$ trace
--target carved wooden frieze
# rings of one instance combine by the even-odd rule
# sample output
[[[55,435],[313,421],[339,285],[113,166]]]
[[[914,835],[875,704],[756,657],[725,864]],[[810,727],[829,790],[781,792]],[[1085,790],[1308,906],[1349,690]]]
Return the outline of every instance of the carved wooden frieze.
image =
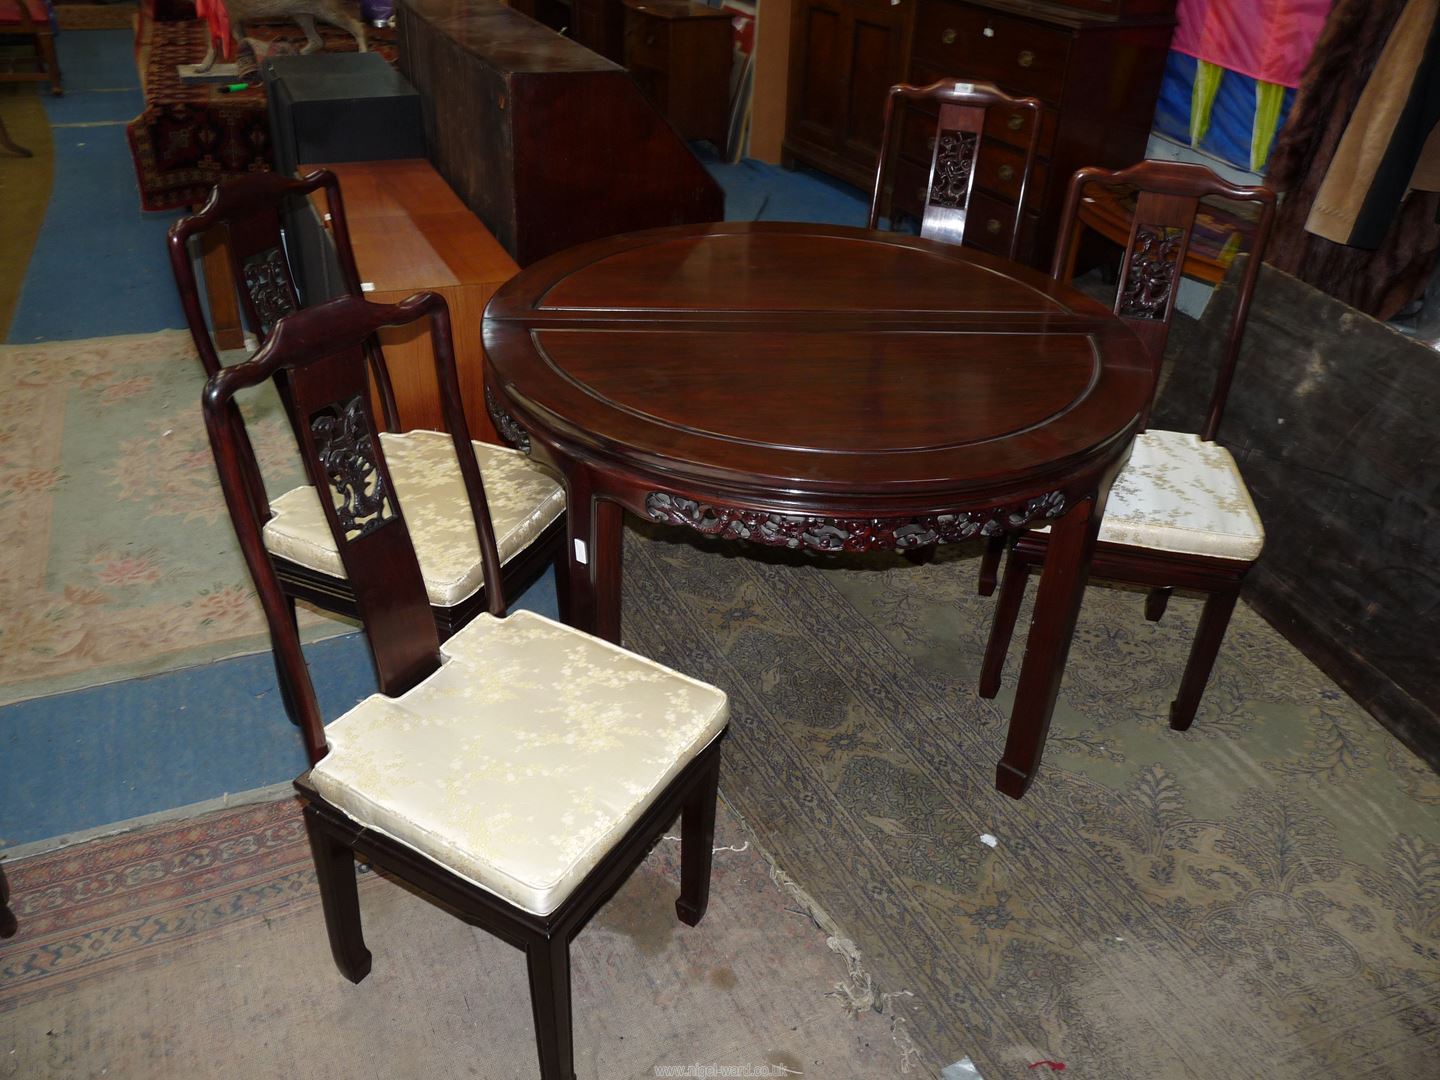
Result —
[[[487,385],[484,392],[487,412],[498,433],[506,442],[528,455],[532,452],[529,434],[506,412]]]
[[[654,521],[688,527],[706,535],[749,541],[763,545],[827,553],[878,550],[909,550],[1017,530],[1041,519],[1052,519],[1064,514],[1067,504],[1064,494],[1056,490],[1018,505],[980,511],[895,518],[829,518],[805,515],[785,515],[706,503],[662,492],[650,492],[645,499],[648,516]]]
[[[378,465],[368,411],[361,397],[357,395],[345,402],[337,402],[314,414],[310,421],[318,458],[325,475],[332,503],[347,543],[374,531],[396,517],[383,474]]]
[[[965,131],[940,131],[937,137],[936,152],[928,201],[929,205],[949,209],[959,208],[967,204],[978,143],[978,133]]]
[[[252,304],[259,323],[259,332],[262,337],[266,336],[277,321],[296,310],[295,295],[287,262],[279,248],[273,247],[248,257],[242,265],[242,285]]]
[[[1185,230],[1172,226],[1139,225],[1137,229],[1128,264],[1118,314],[1124,317],[1151,320],[1163,320],[1179,273],[1179,255],[1185,236]]]

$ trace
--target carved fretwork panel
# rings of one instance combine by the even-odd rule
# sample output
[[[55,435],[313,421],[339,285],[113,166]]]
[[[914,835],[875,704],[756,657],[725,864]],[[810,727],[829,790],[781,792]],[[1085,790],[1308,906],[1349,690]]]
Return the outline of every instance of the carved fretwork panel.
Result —
[[[336,402],[311,416],[310,425],[318,457],[335,511],[347,542],[353,541],[372,532],[396,517],[383,474],[378,466],[373,433],[364,400],[358,395],[345,402]]]
[[[1057,518],[1065,512],[1067,503],[1063,492],[1055,491],[1017,505],[980,511],[895,518],[836,518],[768,513],[705,503],[661,492],[650,492],[645,500],[648,516],[654,521],[688,527],[706,535],[749,541],[763,545],[830,553],[875,550],[909,550],[1018,530],[1038,520]]]
[[[1164,319],[1179,270],[1179,254],[1185,238],[1185,230],[1172,226],[1140,225],[1137,229],[1127,268],[1118,313],[1123,317],[1158,321]]]
[[[531,454],[531,446],[529,434],[504,410],[487,385],[485,389],[485,399],[488,414],[498,433],[505,441],[527,455]]]
[[[937,145],[928,204],[939,208],[956,209],[966,206],[978,145],[979,135],[973,131],[942,131],[937,133]]]
[[[273,247],[245,258],[242,268],[242,285],[250,300],[259,323],[258,330],[262,337],[267,336],[277,320],[296,310],[294,287],[287,262],[279,248]]]

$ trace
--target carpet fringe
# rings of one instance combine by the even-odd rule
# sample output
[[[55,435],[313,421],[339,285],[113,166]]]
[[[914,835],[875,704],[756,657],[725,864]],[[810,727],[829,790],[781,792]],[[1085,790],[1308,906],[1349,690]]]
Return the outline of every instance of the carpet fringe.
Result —
[[[838,999],[849,1016],[868,1010],[887,1018],[892,1038],[900,1052],[900,1073],[909,1073],[913,1064],[918,1065],[919,1050],[909,1032],[907,1020],[897,1012],[897,998],[915,998],[914,992],[908,990],[880,991],[864,965],[860,950],[853,940],[845,936],[838,925],[817,901],[788,874],[765,847],[754,840],[754,830],[733,804],[725,800],[727,809],[751,838],[756,850],[765,859],[772,882],[800,906],[791,910],[808,919],[827,936],[827,946],[845,960],[848,979],[836,983],[828,996]]]

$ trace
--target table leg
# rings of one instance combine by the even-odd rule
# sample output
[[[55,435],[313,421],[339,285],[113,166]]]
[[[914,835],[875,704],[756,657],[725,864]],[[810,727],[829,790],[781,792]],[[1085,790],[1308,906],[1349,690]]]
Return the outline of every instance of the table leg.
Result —
[[[1085,587],[1108,483],[1095,500],[1086,500],[1075,506],[1052,526],[1003,756],[996,769],[996,787],[1016,800],[1027,791],[1039,767]]]
[[[588,480],[572,476],[567,496],[569,606],[572,625],[619,645],[621,636],[621,578],[624,510],[619,504],[596,496]]]

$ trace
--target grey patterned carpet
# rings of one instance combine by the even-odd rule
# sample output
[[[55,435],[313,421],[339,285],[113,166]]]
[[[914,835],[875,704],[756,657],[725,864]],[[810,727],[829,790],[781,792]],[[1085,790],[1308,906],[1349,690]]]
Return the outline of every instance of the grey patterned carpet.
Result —
[[[1245,606],[1238,609],[1201,712],[1189,734],[1171,733],[1165,719],[1199,608],[1177,597],[1162,624],[1144,622],[1141,595],[1092,585],[1085,602],[1042,773],[1024,801],[1013,802],[991,788],[1020,655],[1014,648],[1001,699],[986,703],[973,693],[991,602],[974,595],[975,559],[965,550],[920,568],[896,559],[802,561],[649,531],[626,535],[625,636],[631,647],[723,686],[733,697],[722,789],[763,847],[855,944],[882,1007],[892,1012],[930,1072],[968,1055],[988,1080],[1037,1076],[1062,1061],[1075,1077],[1166,1078],[1430,1076],[1440,1047],[1440,781]]]

